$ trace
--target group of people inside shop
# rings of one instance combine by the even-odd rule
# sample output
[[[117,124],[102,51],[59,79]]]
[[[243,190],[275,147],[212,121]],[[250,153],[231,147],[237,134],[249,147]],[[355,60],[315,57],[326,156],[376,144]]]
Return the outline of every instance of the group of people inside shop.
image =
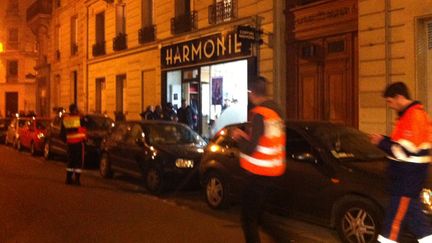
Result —
[[[190,127],[195,130],[197,130],[198,117],[198,113],[196,107],[189,105],[185,99],[183,99],[182,104],[180,108],[175,107],[169,101],[165,106],[157,105],[155,107],[151,105],[147,106],[146,110],[139,114],[143,120],[159,120],[174,121],[182,123]]]

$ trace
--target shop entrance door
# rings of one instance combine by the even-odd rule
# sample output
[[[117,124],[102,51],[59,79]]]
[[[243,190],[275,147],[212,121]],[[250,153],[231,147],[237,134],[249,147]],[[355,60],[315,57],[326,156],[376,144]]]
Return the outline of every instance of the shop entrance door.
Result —
[[[342,123],[347,125],[356,126],[357,121],[356,88],[357,84],[353,66],[356,56],[356,50],[353,44],[355,41],[355,35],[351,33],[338,36],[324,38],[308,42],[314,47],[314,51],[313,55],[307,55],[308,49],[304,50],[300,50],[300,56],[307,57],[299,59],[299,104],[300,118],[308,120],[321,120]],[[312,56],[314,59],[308,58]]]
[[[200,133],[202,132],[202,127],[197,125],[201,123],[201,117],[200,94],[200,68],[195,68],[193,69],[183,70],[182,75],[182,93],[181,98],[185,100],[187,105],[189,105],[192,113],[192,124],[190,127],[194,130]]]

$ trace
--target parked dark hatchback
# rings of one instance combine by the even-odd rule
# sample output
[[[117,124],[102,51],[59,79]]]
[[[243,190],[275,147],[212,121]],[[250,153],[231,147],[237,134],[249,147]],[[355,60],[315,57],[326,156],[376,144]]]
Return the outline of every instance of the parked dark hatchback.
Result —
[[[100,152],[100,147],[102,140],[110,131],[115,125],[114,121],[110,118],[106,116],[99,114],[88,114],[83,116],[82,120],[82,124],[87,130],[87,139],[85,143],[85,159],[87,165],[92,164],[96,165],[99,160]],[[59,155],[66,156],[67,152],[67,145],[62,139],[60,134],[61,130],[62,118],[63,116],[59,115],[54,118],[52,122],[47,129],[45,142],[44,147],[44,158],[49,159],[54,155]]]
[[[385,154],[370,143],[367,135],[355,129],[339,125],[323,122],[293,122],[286,122],[287,143],[286,147],[287,167],[286,172],[283,177],[278,178],[270,200],[269,207],[274,211],[335,228],[344,242],[375,242],[384,213],[384,208],[388,201],[386,169],[388,164]],[[227,127],[219,132],[211,141],[205,151],[200,166],[200,176],[208,205],[213,208],[220,208],[227,207],[230,202],[238,200],[245,176],[245,172],[240,168],[238,160],[238,150],[235,142],[228,136],[233,127],[240,127],[244,129],[249,124],[239,124]],[[422,193],[422,201],[424,205],[424,212],[431,214],[431,193],[429,189],[424,189]],[[432,185],[429,179],[428,188]]]
[[[100,163],[100,172],[103,177],[112,177],[113,172],[122,172],[129,175],[134,176],[144,177],[146,186],[149,191],[154,194],[160,194],[165,190],[175,185],[179,187],[189,184],[194,184],[199,185],[198,174],[198,167],[206,142],[196,133],[188,127],[180,123],[157,121],[132,121],[116,124],[116,127],[109,137],[103,142],[102,147],[103,151]]]
[[[4,143],[5,142],[6,136],[8,129],[9,124],[11,120],[10,118],[0,118],[0,143]]]

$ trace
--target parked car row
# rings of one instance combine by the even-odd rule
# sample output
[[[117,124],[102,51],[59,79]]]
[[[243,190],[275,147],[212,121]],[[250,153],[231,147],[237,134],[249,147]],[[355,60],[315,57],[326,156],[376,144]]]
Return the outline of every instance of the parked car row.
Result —
[[[327,122],[286,121],[287,142],[286,147],[287,168],[284,175],[276,180],[269,201],[269,208],[278,214],[287,215],[335,228],[343,242],[375,242],[380,229],[385,207],[390,196],[387,190],[388,179],[385,172],[388,162],[385,154],[369,142],[368,136],[356,129]],[[218,209],[228,208],[232,203],[238,203],[247,173],[239,167],[239,152],[236,142],[229,136],[233,128],[247,129],[250,124],[246,123],[227,126],[221,130],[207,143],[189,127],[179,123],[166,121],[128,121],[115,123],[110,119],[100,115],[88,115],[83,118],[88,131],[89,137],[86,143],[87,151],[86,156],[98,162],[100,175],[105,178],[112,178],[116,172],[140,178],[149,192],[158,195],[168,190],[178,189],[190,184],[201,185],[209,208]],[[18,135],[6,135],[6,143],[18,144],[18,148],[29,147],[36,151],[40,148],[36,138],[44,138],[43,147],[44,157],[49,159],[53,154],[66,154],[66,146],[60,138],[61,117],[57,117],[49,124],[43,119],[26,120],[22,125],[19,119],[13,120],[9,126],[18,127]],[[422,193],[423,211],[432,216],[432,178],[430,177]],[[24,140],[25,134],[31,132],[35,134]]]

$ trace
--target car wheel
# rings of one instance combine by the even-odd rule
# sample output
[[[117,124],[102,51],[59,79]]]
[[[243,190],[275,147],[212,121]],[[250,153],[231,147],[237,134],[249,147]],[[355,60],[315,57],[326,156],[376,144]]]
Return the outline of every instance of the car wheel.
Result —
[[[223,177],[218,173],[214,172],[210,172],[206,177],[205,184],[205,195],[206,201],[209,206],[214,209],[220,209],[227,208],[229,205],[228,194],[228,184],[225,178]]]
[[[30,152],[32,156],[35,156],[36,154],[35,146],[33,141],[31,141],[30,146]]]
[[[50,149],[50,141],[48,141],[50,140],[46,141],[44,145],[44,149],[43,154],[45,159],[47,160],[51,159],[52,155]]]
[[[145,176],[146,184],[146,188],[153,194],[158,195],[162,193],[164,188],[164,185],[163,174],[159,168],[155,167],[152,167],[148,168],[146,173]]]
[[[99,166],[99,171],[102,177],[107,178],[112,178],[113,174],[111,169],[111,165],[109,159],[109,157],[107,153],[103,153],[101,156]]]
[[[340,206],[337,210],[336,223],[336,228],[340,237],[343,242],[352,243],[369,243],[376,242],[377,237],[381,227],[381,221],[382,217],[378,206],[370,201],[362,198],[355,198],[355,199],[347,201]]]
[[[18,140],[17,138],[16,143],[16,148],[19,152],[20,151],[22,150],[22,146],[19,138]]]

